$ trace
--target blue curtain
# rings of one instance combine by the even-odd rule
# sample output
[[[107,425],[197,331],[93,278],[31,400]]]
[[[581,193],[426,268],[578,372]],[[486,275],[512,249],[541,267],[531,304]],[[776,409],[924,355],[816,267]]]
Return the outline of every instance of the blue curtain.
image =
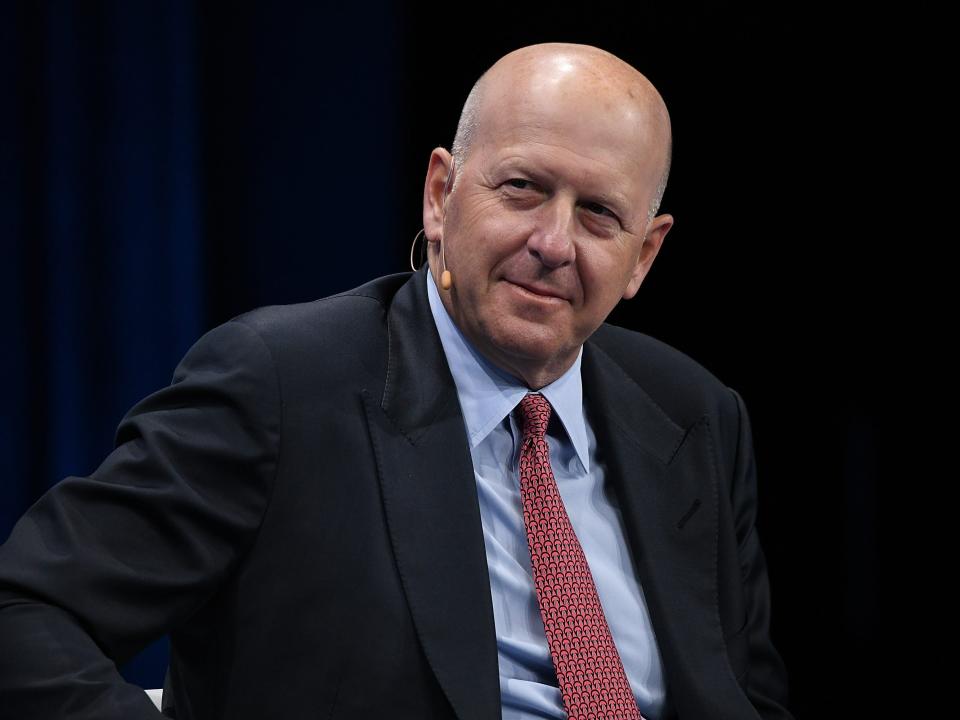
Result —
[[[14,389],[3,418],[1,455],[10,465],[0,507],[3,537],[28,504],[60,477],[92,471],[109,449],[115,423],[135,400],[165,383],[174,364],[204,326],[202,267],[195,20],[187,3],[173,2],[146,7],[120,2],[94,12],[76,3],[53,3],[28,15],[22,5],[16,22],[5,22],[4,64],[15,72],[11,82],[4,82],[4,152],[3,233],[8,251],[2,270],[6,335],[13,340],[4,355],[4,375]],[[151,685],[162,679],[165,645],[161,642],[126,670],[131,679]]]
[[[184,0],[130,3],[119,0],[108,3],[51,2],[4,5],[0,18],[0,237],[3,243],[0,283],[4,344],[1,367],[7,392],[0,427],[0,543],[30,504],[61,477],[90,473],[111,449],[116,424],[132,403],[168,382],[178,360],[203,331],[237,313],[265,303],[312,299],[403,266],[390,200],[390,173],[369,172],[391,162],[393,142],[393,39],[389,14],[372,5],[334,10],[307,6],[233,8],[228,16]],[[130,681],[158,687],[168,659],[163,639],[123,670]],[[342,31],[362,24],[364,43]]]

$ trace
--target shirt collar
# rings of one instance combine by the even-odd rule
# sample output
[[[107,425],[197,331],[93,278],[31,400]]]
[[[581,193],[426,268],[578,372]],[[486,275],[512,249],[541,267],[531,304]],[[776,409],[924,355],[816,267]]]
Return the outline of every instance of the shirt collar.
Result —
[[[442,302],[432,276],[428,269],[427,274],[427,289],[430,308],[456,386],[471,449],[476,447],[519,403],[530,390],[518,379],[493,365],[474,348],[452,320]],[[562,423],[585,470],[590,472],[587,433],[583,407],[581,371],[582,347],[570,368],[556,380],[538,391],[545,396]]]

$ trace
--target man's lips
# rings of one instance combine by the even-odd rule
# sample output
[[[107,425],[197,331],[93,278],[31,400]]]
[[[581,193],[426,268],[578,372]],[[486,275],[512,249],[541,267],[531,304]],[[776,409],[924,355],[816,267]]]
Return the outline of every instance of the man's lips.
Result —
[[[535,296],[541,300],[565,301],[567,298],[557,290],[535,283],[510,279],[506,279],[506,282],[518,288],[527,294]]]

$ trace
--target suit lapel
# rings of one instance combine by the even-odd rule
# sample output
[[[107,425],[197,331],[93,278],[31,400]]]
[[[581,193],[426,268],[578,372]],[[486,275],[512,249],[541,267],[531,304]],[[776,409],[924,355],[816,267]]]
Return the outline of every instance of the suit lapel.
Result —
[[[687,429],[677,425],[623,369],[594,342],[586,343],[583,364],[584,395],[610,481],[621,508],[626,531],[666,671],[669,693],[680,712],[697,708],[711,696],[714,706],[739,707],[745,701],[729,668],[719,616],[717,584],[718,487],[714,448],[708,416],[704,416]]]
[[[386,384],[381,398],[363,393],[376,457],[387,522],[402,582],[425,655],[460,720],[490,720],[501,717],[498,665],[490,589],[474,474],[464,425],[455,388],[430,312],[426,294],[425,273],[419,272],[398,291],[388,311],[389,354]]]

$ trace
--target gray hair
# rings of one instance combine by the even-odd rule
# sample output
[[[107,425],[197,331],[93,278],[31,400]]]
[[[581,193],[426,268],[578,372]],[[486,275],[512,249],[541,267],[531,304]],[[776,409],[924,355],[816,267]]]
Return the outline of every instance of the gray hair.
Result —
[[[658,212],[667,184],[672,163],[672,135],[668,138],[667,151],[664,168],[653,196],[648,212],[647,223],[651,222]]]
[[[453,142],[451,151],[456,169],[462,168],[475,139],[478,123],[478,119],[482,88],[487,73],[484,73],[473,86],[467,97],[462,109]],[[461,175],[457,173],[454,178],[453,189],[458,183]]]

